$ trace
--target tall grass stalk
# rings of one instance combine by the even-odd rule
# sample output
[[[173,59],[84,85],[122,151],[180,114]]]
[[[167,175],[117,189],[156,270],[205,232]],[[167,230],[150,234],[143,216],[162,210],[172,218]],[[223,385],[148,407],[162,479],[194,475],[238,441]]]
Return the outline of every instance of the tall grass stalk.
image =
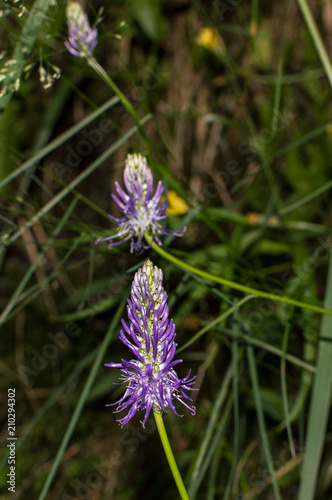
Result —
[[[326,432],[328,417],[330,413],[332,390],[332,319],[328,316],[324,316],[321,323],[319,347],[316,365],[316,372],[314,380],[310,405],[308,426],[306,434],[305,451],[303,466],[301,470],[301,478],[299,494],[299,500],[312,500],[314,499],[323,449],[326,437]],[[328,308],[332,307],[332,252],[329,261],[329,267],[325,297],[325,307]]]
[[[83,408],[99,369],[109,344],[111,342],[115,329],[120,321],[124,306],[123,302],[118,308],[115,314],[102,343],[101,344],[87,379],[80,395],[73,414],[64,435],[57,453],[54,459],[53,464],[41,491],[40,495],[38,496],[38,500],[44,500],[49,490],[64,453],[75,429]]]

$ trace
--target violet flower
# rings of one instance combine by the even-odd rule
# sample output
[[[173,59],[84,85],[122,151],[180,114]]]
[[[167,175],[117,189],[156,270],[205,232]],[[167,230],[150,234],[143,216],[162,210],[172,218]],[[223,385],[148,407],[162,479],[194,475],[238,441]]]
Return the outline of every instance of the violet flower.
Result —
[[[123,331],[121,329],[119,338],[132,352],[134,359],[127,361],[122,359],[120,364],[114,362],[104,365],[113,368],[119,368],[123,374],[122,378],[126,388],[125,394],[117,402],[107,406],[117,405],[116,413],[129,409],[127,415],[117,421],[123,426],[135,415],[138,410],[146,410],[142,423],[143,428],[152,408],[161,412],[170,407],[178,417],[179,415],[172,401],[178,400],[195,415],[195,407],[190,407],[185,400],[193,401],[184,391],[195,390],[191,388],[196,377],[191,377],[191,372],[183,379],[179,378],[173,367],[183,360],[173,360],[177,345],[175,341],[175,326],[172,320],[168,319],[169,309],[167,305],[167,294],[162,285],[163,273],[147,259],[143,267],[139,269],[135,275],[127,308],[129,324],[122,320]]]
[[[98,33],[96,28],[91,28],[86,14],[79,3],[74,1],[69,1],[66,11],[68,28],[69,34],[68,41],[65,42],[65,46],[71,54],[77,57],[88,57],[92,55],[97,43],[97,35]]]
[[[166,202],[160,202],[164,187],[160,180],[153,195],[153,178],[151,170],[147,163],[146,159],[140,154],[127,155],[124,173],[124,182],[127,192],[115,181],[116,190],[119,196],[112,193],[112,197],[123,213],[123,218],[117,218],[110,215],[108,216],[116,222],[119,227],[118,234],[103,238],[98,238],[95,242],[108,241],[110,249],[113,246],[118,245],[126,241],[131,240],[131,253],[141,254],[146,249],[150,248],[150,245],[144,244],[143,240],[145,231],[155,240],[160,247],[162,244],[159,235],[178,236],[182,236],[186,229],[185,227],[180,231],[176,231],[168,230],[161,226],[160,220],[167,218],[165,213],[167,204]],[[119,241],[115,240],[119,237]]]

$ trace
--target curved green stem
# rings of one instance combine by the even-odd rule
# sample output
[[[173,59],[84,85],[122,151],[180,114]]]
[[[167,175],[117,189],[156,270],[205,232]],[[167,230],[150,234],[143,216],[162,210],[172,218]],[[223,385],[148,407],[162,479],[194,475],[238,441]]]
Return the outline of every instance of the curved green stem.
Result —
[[[139,119],[135,110],[133,106],[107,73],[94,57],[91,56],[87,58],[87,62],[114,92],[119,98],[123,105],[127,110],[134,120],[139,129],[139,130],[147,145],[149,144],[149,139],[146,133],[142,127]]]
[[[154,415],[157,427],[162,444],[170,467],[171,471],[179,492],[182,500],[189,500],[189,498],[179,471],[171,448],[166,431],[161,413],[154,409]]]
[[[286,303],[298,307],[311,310],[321,314],[332,316],[332,311],[324,308],[285,297],[262,291],[219,277],[199,269],[184,262],[172,255],[152,241],[152,237],[145,232],[145,237],[147,241],[156,252],[169,261],[188,271],[204,278],[240,291],[246,293],[253,294],[272,301]]]

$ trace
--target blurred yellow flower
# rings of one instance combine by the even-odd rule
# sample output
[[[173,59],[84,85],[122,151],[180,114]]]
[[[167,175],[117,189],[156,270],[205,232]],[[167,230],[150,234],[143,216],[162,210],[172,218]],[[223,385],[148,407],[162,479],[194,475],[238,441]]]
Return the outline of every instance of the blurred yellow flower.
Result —
[[[196,37],[196,40],[197,44],[207,49],[212,51],[216,49],[221,47],[223,45],[223,41],[216,28],[207,27],[203,27],[200,31]]]
[[[250,212],[245,215],[245,216],[249,223],[253,225],[259,225],[265,223],[266,223],[271,227],[278,227],[280,224],[279,218],[277,216],[273,215],[269,217],[268,216],[267,220],[264,214],[259,214],[255,212]]]
[[[328,125],[326,130],[328,134],[328,135],[332,136],[332,125]]]
[[[167,194],[167,198],[168,202],[167,212],[166,212],[168,216],[178,215],[182,215],[188,212],[189,208],[188,204],[181,198],[180,198],[174,190],[169,190]]]

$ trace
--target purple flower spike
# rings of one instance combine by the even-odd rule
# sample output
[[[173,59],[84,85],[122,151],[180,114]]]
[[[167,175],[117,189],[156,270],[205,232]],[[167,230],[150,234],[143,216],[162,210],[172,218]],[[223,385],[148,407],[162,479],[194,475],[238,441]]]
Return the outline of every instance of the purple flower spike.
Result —
[[[88,57],[92,55],[97,43],[97,28],[91,28],[87,17],[80,4],[74,1],[69,1],[66,11],[69,35],[68,41],[65,42],[65,46],[71,54],[77,57]]]
[[[119,368],[123,374],[123,383],[127,385],[125,393],[117,402],[106,406],[117,405],[115,413],[128,409],[127,415],[118,421],[122,427],[136,414],[137,410],[146,410],[142,422],[143,428],[152,408],[162,413],[169,406],[177,416],[183,416],[178,414],[173,401],[178,400],[194,414],[196,410],[194,406],[190,407],[185,400],[193,401],[185,392],[189,390],[198,390],[191,387],[196,377],[191,377],[191,372],[183,379],[179,378],[173,367],[183,360],[173,360],[177,345],[175,341],[175,326],[172,320],[168,319],[167,295],[162,285],[163,273],[147,259],[143,267],[139,269],[135,275],[127,308],[129,324],[122,320],[123,330],[121,330],[119,338],[130,350],[135,357],[130,362],[122,359],[120,363],[111,363],[104,365],[113,368]]]
[[[146,159],[140,154],[127,155],[124,173],[124,182],[127,192],[116,182],[115,184],[118,195],[112,194],[113,199],[117,204],[123,214],[123,218],[117,218],[110,215],[108,216],[116,222],[119,228],[117,234],[104,238],[97,239],[96,243],[103,241],[109,241],[109,248],[131,239],[131,253],[140,254],[151,246],[143,243],[144,233],[146,232],[156,241],[159,246],[163,246],[158,235],[182,236],[186,229],[179,231],[168,230],[161,226],[159,221],[166,218],[165,214],[167,203],[159,201],[165,188],[160,180],[153,195],[153,178],[151,170],[147,163]]]

